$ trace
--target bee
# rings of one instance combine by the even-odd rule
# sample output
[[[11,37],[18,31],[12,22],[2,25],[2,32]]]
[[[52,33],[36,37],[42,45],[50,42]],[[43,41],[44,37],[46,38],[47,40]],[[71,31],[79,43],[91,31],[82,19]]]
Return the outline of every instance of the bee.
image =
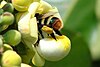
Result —
[[[60,30],[63,26],[63,24],[60,18],[59,17],[58,18],[59,14],[58,12],[47,12],[49,13],[42,14],[36,13],[35,17],[37,18],[38,24],[38,28],[40,35],[41,33],[42,38],[44,38],[43,33],[42,35],[42,31],[43,31],[50,35],[56,40],[56,38],[54,34],[54,32],[60,36],[62,35],[60,32]],[[58,16],[56,16],[57,14]]]

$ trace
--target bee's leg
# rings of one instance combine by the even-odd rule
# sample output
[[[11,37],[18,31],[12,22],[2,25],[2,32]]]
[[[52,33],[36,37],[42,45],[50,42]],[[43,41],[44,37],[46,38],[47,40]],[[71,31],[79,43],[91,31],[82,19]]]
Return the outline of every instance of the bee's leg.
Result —
[[[62,36],[61,32],[59,30],[55,30],[54,28],[55,33],[59,35],[60,36]]]
[[[43,34],[42,33],[41,29],[38,29],[39,32],[42,38],[44,38]]]
[[[46,34],[49,36],[50,36],[50,34]]]
[[[50,36],[56,40],[56,37],[55,37],[54,33],[49,34],[52,35]]]
[[[44,37],[42,33],[41,28],[44,26],[40,24],[42,23],[38,23],[38,30],[42,38],[44,38]]]

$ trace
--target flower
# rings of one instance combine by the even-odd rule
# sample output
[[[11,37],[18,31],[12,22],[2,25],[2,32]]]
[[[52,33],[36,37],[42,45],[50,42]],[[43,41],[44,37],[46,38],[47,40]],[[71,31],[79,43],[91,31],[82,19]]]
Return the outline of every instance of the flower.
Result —
[[[66,56],[67,56],[71,48],[71,43],[69,39],[69,38],[64,35],[60,36],[56,36],[56,39],[58,40],[53,39],[55,38],[50,37],[42,39],[39,41],[39,44],[36,48],[39,54],[45,59],[49,61],[57,61],[62,59]]]

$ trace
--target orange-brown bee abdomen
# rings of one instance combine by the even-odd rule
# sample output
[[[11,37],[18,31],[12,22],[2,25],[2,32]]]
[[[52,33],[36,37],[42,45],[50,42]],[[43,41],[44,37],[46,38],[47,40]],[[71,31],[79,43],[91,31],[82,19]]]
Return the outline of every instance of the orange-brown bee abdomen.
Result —
[[[58,30],[62,28],[62,21],[61,23],[60,19],[56,19],[52,25],[52,27],[56,30]]]

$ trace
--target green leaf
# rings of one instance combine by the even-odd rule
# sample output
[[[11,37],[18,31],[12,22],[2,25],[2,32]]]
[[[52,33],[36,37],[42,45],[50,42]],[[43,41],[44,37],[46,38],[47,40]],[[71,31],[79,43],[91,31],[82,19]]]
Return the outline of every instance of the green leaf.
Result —
[[[69,13],[65,18],[64,26],[65,24],[64,28],[68,29],[69,30],[81,33],[84,37],[87,42],[90,40],[91,34],[97,23],[97,20],[95,14],[94,7],[95,9],[95,4],[96,0],[78,0],[78,1],[74,7],[75,8],[71,9],[73,11],[70,11],[70,15]]]
[[[99,31],[99,26],[100,26],[98,21],[99,19],[99,12],[100,14],[99,9],[99,4],[100,6],[99,2],[100,4],[99,0],[78,0],[78,1],[74,7],[72,7],[74,8],[69,10],[73,10],[69,12],[65,18],[64,29],[67,29],[71,31],[79,33],[83,36],[84,40],[88,43],[91,53],[93,59],[96,60],[100,59],[100,51],[99,46],[100,42],[98,41],[100,41],[99,36],[100,38],[99,34],[100,30]]]

